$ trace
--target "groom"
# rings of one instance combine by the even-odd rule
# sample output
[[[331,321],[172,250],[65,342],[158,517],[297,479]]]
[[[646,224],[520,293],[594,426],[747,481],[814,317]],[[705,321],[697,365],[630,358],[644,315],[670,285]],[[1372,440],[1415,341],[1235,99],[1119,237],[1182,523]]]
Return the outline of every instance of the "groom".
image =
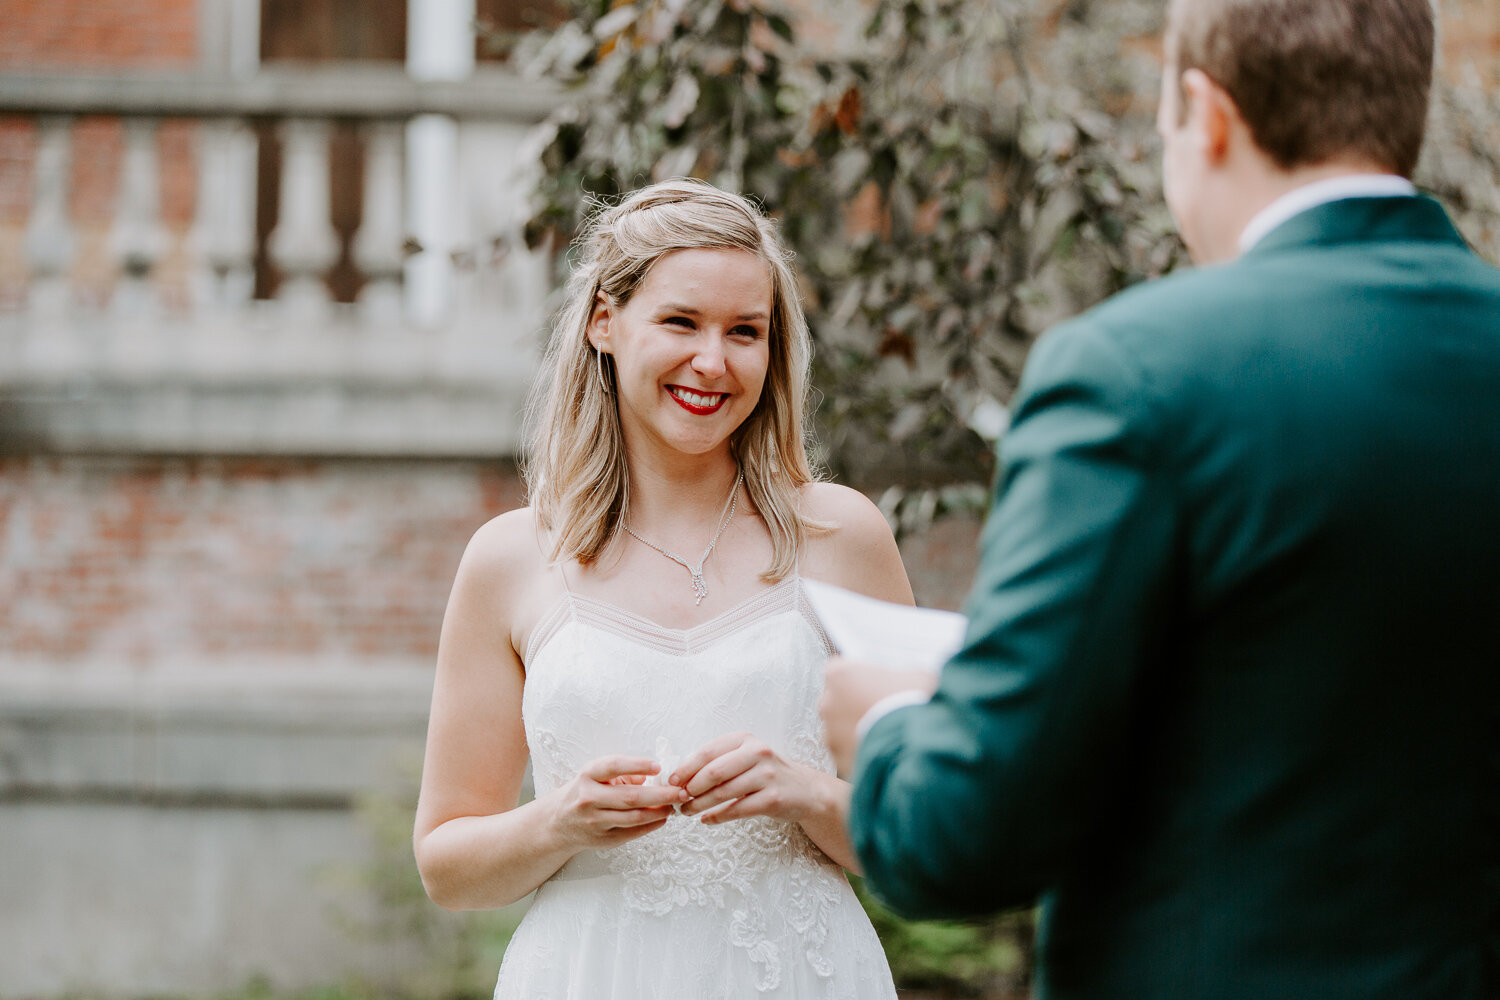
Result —
[[[898,690],[908,678],[833,660],[822,707],[834,753],[854,779],[851,835],[872,886],[895,910],[918,917],[975,915],[1040,899],[1039,998],[1258,1000],[1365,998],[1469,1000],[1500,997],[1500,274],[1472,255],[1439,206],[1410,186],[1426,116],[1434,40],[1430,0],[1174,0],[1169,11],[1160,112],[1166,198],[1199,268],[1131,290],[1051,332],[1037,344],[1020,385],[972,598],[966,647],[946,666],[930,702]]]

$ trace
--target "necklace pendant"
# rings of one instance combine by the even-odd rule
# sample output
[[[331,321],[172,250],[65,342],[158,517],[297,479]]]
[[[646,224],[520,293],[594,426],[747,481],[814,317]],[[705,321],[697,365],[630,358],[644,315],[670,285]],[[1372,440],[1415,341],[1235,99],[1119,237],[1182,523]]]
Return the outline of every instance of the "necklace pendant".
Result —
[[[702,573],[692,573],[692,585],[696,595],[695,606],[700,605],[703,599],[708,593],[708,589]]]
[[[696,569],[684,559],[640,536],[626,523],[620,524],[624,531],[642,544],[681,566],[689,572],[695,595],[695,606],[700,605],[704,597],[708,596],[708,588],[705,580],[703,567],[734,516],[736,509],[738,492],[743,481],[743,471],[739,470],[737,475],[717,531],[698,561]]]

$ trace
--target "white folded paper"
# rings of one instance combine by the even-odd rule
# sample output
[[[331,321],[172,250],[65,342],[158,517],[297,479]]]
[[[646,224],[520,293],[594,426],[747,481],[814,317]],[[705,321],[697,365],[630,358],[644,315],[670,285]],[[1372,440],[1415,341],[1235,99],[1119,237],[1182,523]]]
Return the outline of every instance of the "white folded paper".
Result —
[[[923,669],[937,673],[946,661],[961,648],[967,625],[966,616],[953,612],[908,606],[879,600],[828,584],[804,578],[802,583],[813,609],[829,638],[841,654],[852,659],[891,669]]]

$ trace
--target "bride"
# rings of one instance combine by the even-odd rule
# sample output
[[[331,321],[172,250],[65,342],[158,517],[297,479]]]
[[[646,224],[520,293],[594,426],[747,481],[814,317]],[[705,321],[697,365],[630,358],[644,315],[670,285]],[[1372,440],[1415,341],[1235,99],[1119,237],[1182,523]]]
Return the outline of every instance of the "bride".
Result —
[[[895,998],[880,944],[840,867],[857,870],[845,830],[850,788],[832,772],[816,710],[828,647],[802,592],[802,575],[905,604],[913,599],[894,541],[879,511],[858,492],[812,479],[803,426],[810,344],[791,269],[770,222],[747,200],[693,180],[648,186],[597,216],[575,249],[579,259],[528,410],[527,506],[481,526],[462,558],[443,625],[413,846],[428,895],[450,909],[490,908],[537,893],[501,964],[496,998]],[[528,754],[533,764],[535,799],[517,806]]]

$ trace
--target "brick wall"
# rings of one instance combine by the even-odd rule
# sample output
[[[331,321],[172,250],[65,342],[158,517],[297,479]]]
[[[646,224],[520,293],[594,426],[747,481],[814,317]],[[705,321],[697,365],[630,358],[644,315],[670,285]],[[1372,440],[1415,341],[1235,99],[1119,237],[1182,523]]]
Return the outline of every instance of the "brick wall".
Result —
[[[5,69],[100,70],[124,68],[191,68],[198,54],[198,0],[0,0],[0,63]]]
[[[466,540],[483,521],[521,502],[520,485],[511,469],[470,463],[47,458],[13,458],[0,461],[0,664],[95,664],[112,667],[276,660],[431,662],[449,587]]]
[[[520,483],[510,467],[470,462],[12,458],[0,462],[0,666],[95,666],[111,669],[269,662],[430,664],[457,562],[470,535],[484,521],[523,502]],[[975,523],[971,518],[950,518],[904,546],[921,603],[954,608],[962,599],[972,577]]]

